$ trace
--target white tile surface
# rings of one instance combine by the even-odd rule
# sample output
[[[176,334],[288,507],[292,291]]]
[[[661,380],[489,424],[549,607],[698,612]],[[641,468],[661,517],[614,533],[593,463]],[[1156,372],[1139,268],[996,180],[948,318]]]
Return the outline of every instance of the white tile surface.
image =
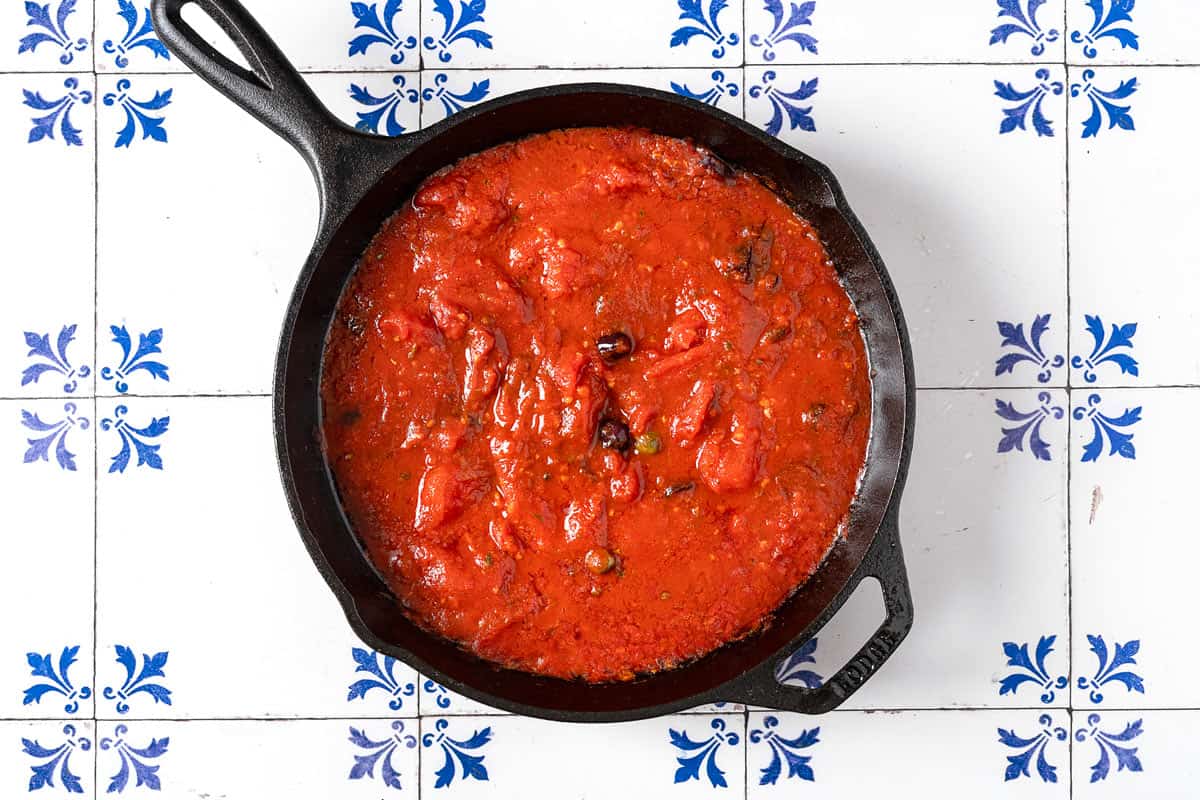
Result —
[[[283,310],[316,231],[316,190],[306,165],[286,143],[193,76],[101,77],[99,95],[115,99],[101,111],[99,153],[98,319],[102,366],[121,362],[122,351],[110,340],[109,325],[125,325],[131,335],[162,328],[162,361],[169,369],[169,382],[140,370],[127,382],[133,394],[267,393]],[[150,116],[162,119],[163,141],[144,137],[144,125],[137,123],[128,147],[114,146],[128,119],[118,98],[122,95],[142,103],[170,90],[170,103]],[[114,381],[100,380],[98,392],[117,394]]]
[[[97,759],[97,787],[100,792],[139,795],[153,790],[165,800],[189,798],[223,798],[227,800],[286,800],[292,798],[417,798],[417,720],[353,719],[330,720],[185,722],[141,721],[100,723]],[[138,786],[135,760],[155,769],[156,787]],[[130,775],[123,784],[120,780],[122,753],[130,764]],[[157,753],[155,757],[145,757],[135,750]]]
[[[1193,580],[1188,566],[1200,553],[1187,510],[1193,489],[1188,464],[1200,441],[1200,435],[1190,421],[1200,397],[1196,389],[1112,389],[1095,392],[1100,402],[1090,404],[1091,390],[1072,391],[1072,407],[1082,409],[1084,420],[1072,420],[1072,480],[1071,499],[1073,564],[1072,585],[1075,674],[1086,686],[1075,686],[1075,708],[1197,707],[1200,694],[1188,671],[1178,668],[1200,656],[1200,648],[1192,637],[1180,633],[1183,620],[1178,604]],[[1118,666],[1112,663],[1117,643],[1136,661]],[[1104,667],[1087,636],[1103,637]],[[1086,462],[1081,460],[1098,433],[1098,457]],[[1121,426],[1125,412],[1138,411],[1139,420]],[[1117,454],[1112,454],[1115,434],[1117,445],[1132,437]],[[1108,418],[1086,416],[1091,410]]]
[[[1099,0],[1093,3],[1070,2],[1067,9],[1070,39],[1067,45],[1067,56],[1071,63],[1169,64],[1174,63],[1196,64],[1199,56],[1195,44],[1200,33],[1200,7],[1185,0],[1169,0],[1165,2],[1115,2],[1111,0]]]
[[[816,0],[748,0],[746,15],[746,63],[762,64],[827,63],[994,62],[1063,61],[1063,0],[1006,0],[1001,6],[1011,6],[1014,13],[997,12],[997,3],[932,0],[917,6],[885,0]]]
[[[0,238],[0,263],[4,263],[4,285],[0,295],[0,396],[88,396],[92,391],[94,268],[94,114],[97,103],[91,74],[57,75],[0,75],[0,138],[0,169],[7,187],[3,202],[5,235]],[[26,333],[49,339],[35,353]],[[73,325],[73,336],[59,352],[59,336]]]
[[[422,55],[425,67],[442,66],[457,68],[506,67],[570,67],[739,65],[742,61],[743,31],[743,0],[682,0],[678,2],[631,0],[611,0],[599,7],[570,3],[544,3],[537,0],[473,0],[469,3],[427,2],[422,5]]]
[[[81,400],[0,401],[0,482],[6,515],[3,527],[4,557],[0,559],[0,607],[5,609],[0,629],[0,705],[0,717],[90,717],[92,706],[92,649],[94,445],[95,417],[91,398]]]
[[[995,361],[1004,355],[997,322],[1023,323],[1027,332],[1036,316],[1050,314],[1050,326],[1040,345],[1049,357],[1065,353],[1066,277],[1063,146],[1065,115],[1062,69],[1053,65],[1043,80],[1032,66],[969,66],[948,71],[934,66],[747,67],[746,120],[781,135],[784,141],[828,164],[839,178],[851,206],[868,229],[900,291],[915,354],[918,385],[931,387],[1035,385],[1037,369],[1030,362],[997,376]],[[1000,133],[1006,102],[995,95],[997,80],[1027,92],[1043,83],[1050,87],[1042,99],[1042,114],[1053,123],[1054,136],[1037,136],[1030,116],[1026,129]],[[804,101],[788,98],[808,85],[816,93]],[[1064,369],[1047,376],[1051,385],[1065,383]],[[811,109],[811,114],[792,117],[790,109]],[[940,96],[935,112],[927,98]]]
[[[1102,320],[1107,335],[1113,325],[1138,324],[1132,347],[1119,347],[1110,354],[1128,354],[1137,361],[1138,375],[1123,371],[1117,362],[1107,361],[1093,371],[1097,385],[1163,385],[1200,383],[1200,357],[1191,346],[1200,317],[1193,305],[1176,303],[1175,298],[1200,292],[1200,279],[1191,253],[1191,231],[1200,202],[1200,164],[1186,154],[1191,147],[1195,111],[1177,100],[1200,91],[1200,69],[1096,67],[1089,81],[1086,68],[1072,68],[1071,83],[1111,91],[1127,81],[1136,81],[1134,93],[1121,100],[1098,99],[1129,110],[1135,130],[1109,126],[1112,118],[1101,103],[1095,108],[1085,93],[1071,102],[1072,136],[1078,136],[1086,120],[1099,112],[1101,123],[1096,136],[1071,141],[1071,248],[1073,329],[1072,338],[1074,353],[1086,358],[1096,345],[1084,328],[1082,314],[1091,314]],[[1087,382],[1080,377],[1074,379],[1081,386]]]
[[[1074,796],[1085,800],[1136,797],[1151,800],[1193,798],[1199,774],[1192,745],[1200,734],[1200,714],[1194,711],[1098,712],[1080,709],[1074,713]]]

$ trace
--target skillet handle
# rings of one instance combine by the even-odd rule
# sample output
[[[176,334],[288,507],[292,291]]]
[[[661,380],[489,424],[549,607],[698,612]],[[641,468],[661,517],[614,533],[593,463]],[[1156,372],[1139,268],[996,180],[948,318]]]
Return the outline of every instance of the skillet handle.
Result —
[[[178,58],[204,80],[294,146],[309,164],[320,187],[323,215],[343,201],[353,200],[401,157],[395,139],[365,134],[341,123],[321,103],[306,82],[266,32],[238,0],[151,0],[151,16],[158,37]],[[194,4],[227,33],[252,69],[241,67],[208,43],[182,16],[183,7]]]
[[[850,596],[864,578],[873,577],[879,580],[883,592],[886,614],[885,620],[868,641],[852,659],[815,690],[785,685],[775,677],[791,652],[770,661],[750,674],[744,688],[733,699],[747,704],[771,707],[780,710],[808,714],[821,714],[835,709],[856,691],[882,666],[908,634],[913,622],[913,604],[899,538],[898,513],[893,509],[886,516],[871,548],[859,569],[842,594],[838,607]]]

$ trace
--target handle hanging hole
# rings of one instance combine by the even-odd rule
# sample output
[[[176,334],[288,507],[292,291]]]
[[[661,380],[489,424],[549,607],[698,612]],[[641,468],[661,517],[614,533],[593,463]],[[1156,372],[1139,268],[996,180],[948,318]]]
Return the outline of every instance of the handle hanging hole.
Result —
[[[180,8],[180,14],[184,22],[211,46],[234,63],[249,71],[254,71],[242,50],[211,16],[196,2],[188,2]]]
[[[814,637],[780,662],[776,669],[776,678],[783,684],[800,688],[818,688],[845,665],[849,665],[853,671],[863,667],[851,663],[865,643],[871,638],[886,619],[886,612],[881,584],[875,577],[864,578],[845,603]]]

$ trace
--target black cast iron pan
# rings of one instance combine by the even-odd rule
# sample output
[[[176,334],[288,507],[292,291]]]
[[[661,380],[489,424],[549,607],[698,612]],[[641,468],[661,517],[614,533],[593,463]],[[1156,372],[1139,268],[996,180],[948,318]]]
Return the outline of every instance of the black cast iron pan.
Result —
[[[914,420],[914,395],[910,347],[896,296],[879,255],[851,211],[833,175],[824,165],[729,115],[688,99],[642,88],[611,84],[581,84],[534,89],[478,105],[422,131],[393,139],[369,135],[344,126],[327,111],[269,37],[236,0],[152,0],[152,15],[159,37],[190,69],[293,145],[310,165],[320,190],[320,222],[312,252],[300,275],[286,314],[278,351],[274,387],[274,426],[280,471],[294,519],[314,562],[341,603],[355,632],[368,644],[469,697],[514,712],[564,721],[618,721],[649,717],[710,702],[732,701],[806,713],[822,713],[838,706],[878,669],[904,638],[912,625],[912,604],[898,535],[898,506],[908,464]],[[627,683],[589,684],[501,669],[412,624],[370,562],[343,513],[321,446],[319,382],[325,338],[343,287],[371,237],[426,176],[468,155],[529,134],[570,127],[632,125],[693,140],[727,161],[766,179],[816,226],[859,313],[873,373],[873,423],[865,472],[843,536],[811,579],[778,609],[772,624],[699,660]],[[883,589],[887,619],[854,658],[816,690],[784,686],[775,679],[779,662],[817,632],[867,576],[877,577]],[[247,71],[216,51],[182,19],[181,10],[192,3],[227,31],[252,69]]]

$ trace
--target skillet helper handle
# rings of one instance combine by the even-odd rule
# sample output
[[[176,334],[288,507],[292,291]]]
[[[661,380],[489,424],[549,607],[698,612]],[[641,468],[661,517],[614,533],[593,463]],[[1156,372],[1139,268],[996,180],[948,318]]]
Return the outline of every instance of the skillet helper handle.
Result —
[[[325,107],[268,34],[238,0],[151,0],[151,16],[158,37],[179,59],[212,86],[294,146],[307,161],[318,182],[325,211],[344,201],[355,199],[383,170],[399,160],[395,140],[364,134],[341,123]],[[182,17],[183,8],[194,3],[229,36],[252,69],[244,68],[214,48]]]
[[[907,635],[913,623],[913,607],[910,588],[901,550],[897,513],[894,509],[886,515],[871,549],[843,596],[848,597],[865,577],[876,577],[883,591],[886,619],[855,656],[818,688],[810,689],[781,684],[776,677],[780,667],[790,653],[779,659],[770,661],[759,675],[753,677],[750,689],[736,699],[750,704],[768,706],[781,710],[807,714],[822,714],[837,708],[866,682],[887,660]]]

